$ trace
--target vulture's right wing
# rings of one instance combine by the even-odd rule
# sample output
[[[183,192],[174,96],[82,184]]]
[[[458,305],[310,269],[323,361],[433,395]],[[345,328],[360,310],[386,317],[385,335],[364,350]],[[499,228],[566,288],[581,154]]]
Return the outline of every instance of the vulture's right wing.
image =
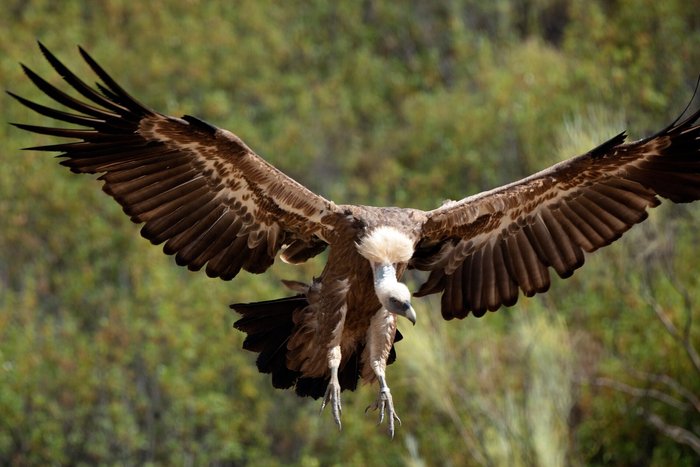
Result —
[[[140,233],[154,244],[165,243],[164,252],[175,255],[178,263],[194,271],[206,266],[207,275],[232,279],[242,269],[256,273],[263,272],[272,264],[277,253],[286,245],[283,258],[291,262],[303,261],[323,250],[333,227],[330,221],[338,212],[335,204],[312,192],[278,170],[258,156],[235,135],[190,116],[175,118],[154,111],[142,105],[128,94],[84,51],[80,50],[84,59],[101,80],[96,89],[87,85],[40,44],[42,52],[53,67],[83,98],[78,99],[58,89],[25,66],[25,73],[39,89],[58,103],[79,113],[71,113],[44,106],[10,93],[18,101],[40,114],[75,125],[79,128],[55,128],[22,124],[14,124],[19,128],[36,133],[80,140],[32,148],[36,150],[62,152],[63,164],[76,173],[100,173],[104,191],[115,199],[135,223],[145,223]]]

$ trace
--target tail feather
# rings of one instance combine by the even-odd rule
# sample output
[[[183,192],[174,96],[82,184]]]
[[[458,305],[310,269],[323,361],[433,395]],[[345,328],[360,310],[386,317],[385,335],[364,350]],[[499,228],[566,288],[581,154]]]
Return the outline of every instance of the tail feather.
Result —
[[[250,351],[259,353],[256,363],[260,373],[271,374],[273,387],[283,389],[294,387],[297,395],[311,397],[315,399],[323,397],[329,382],[329,377],[304,377],[301,372],[289,369],[286,364],[287,352],[287,343],[294,329],[293,315],[295,311],[308,306],[308,299],[302,294],[274,300],[249,303],[231,304],[231,308],[243,316],[233,324],[235,328],[247,333],[243,348]],[[339,380],[342,390],[356,390],[361,373],[361,356],[365,346],[360,344],[339,369]],[[396,356],[393,345],[387,363],[393,363]],[[395,342],[403,338],[397,330]]]
[[[256,364],[260,372],[272,375],[272,383],[275,388],[286,389],[292,387],[300,376],[299,372],[288,369],[286,365],[286,343],[292,332],[294,325],[292,317],[295,310],[307,306],[308,302],[302,294],[275,300],[243,304],[244,303],[234,304],[230,306],[243,317],[234,323],[235,328],[248,333],[242,348],[259,354]]]

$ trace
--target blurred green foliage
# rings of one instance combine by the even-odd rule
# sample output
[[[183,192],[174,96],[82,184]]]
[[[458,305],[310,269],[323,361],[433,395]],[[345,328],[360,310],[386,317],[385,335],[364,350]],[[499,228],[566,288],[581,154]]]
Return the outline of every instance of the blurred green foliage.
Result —
[[[256,373],[253,355],[240,350],[243,336],[232,329],[227,303],[273,298],[284,294],[278,278],[307,280],[323,266],[318,259],[297,269],[277,263],[265,278],[244,274],[228,284],[185,271],[137,235],[137,230],[92,180],[67,173],[49,155],[18,149],[45,143],[47,139],[0,124],[0,465],[90,464],[203,465],[697,465],[699,453],[687,442],[700,433],[700,368],[693,365],[692,351],[700,340],[700,277],[697,273],[699,207],[662,206],[620,242],[589,258],[585,269],[566,281],[555,281],[551,292],[480,320],[443,323],[437,297],[418,302],[419,326],[406,330],[388,377],[403,424],[393,442],[363,412],[376,387],[344,394],[343,432],[337,433],[329,414],[318,415],[318,404],[272,388],[267,376]],[[19,61],[59,83],[33,43],[39,38],[71,67],[87,72],[74,47],[80,43],[135,96],[158,110],[177,115],[189,112],[235,132],[264,157],[311,188],[338,202],[433,208],[446,198],[454,199],[513,180],[588,149],[628,127],[635,138],[660,129],[685,107],[700,67],[700,5],[697,0],[498,0],[290,2],[253,1],[215,2],[195,0],[173,2],[5,0],[0,18],[0,86],[45,102],[20,71]],[[35,123],[44,121],[5,96],[0,99],[2,120]],[[656,422],[690,433],[686,441]]]

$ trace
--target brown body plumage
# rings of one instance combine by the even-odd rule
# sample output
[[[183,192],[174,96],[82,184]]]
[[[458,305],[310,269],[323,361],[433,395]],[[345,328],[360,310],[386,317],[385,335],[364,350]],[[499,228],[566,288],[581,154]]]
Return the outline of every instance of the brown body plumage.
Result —
[[[393,434],[396,417],[384,370],[395,358],[393,343],[401,337],[396,330],[397,315],[416,321],[407,287],[398,281],[407,267],[431,272],[415,296],[442,293],[442,315],[447,319],[481,315],[515,303],[521,290],[527,297],[548,290],[550,267],[563,278],[584,264],[585,254],[611,243],[647,216],[647,209],[658,205],[661,197],[680,203],[700,199],[700,110],[646,139],[626,144],[622,133],[591,151],[509,185],[447,204],[428,212],[411,209],[337,205],[305,188],[260,158],[235,135],[190,116],[175,118],[150,110],[131,97],[81,49],[84,58],[102,82],[90,88],[41,45],[45,57],[81,98],[64,93],[25,67],[26,75],[47,95],[72,111],[64,112],[9,94],[38,113],[79,126],[71,129],[14,124],[25,131],[79,140],[31,149],[61,152],[62,163],[76,173],[100,173],[104,191],[115,199],[135,223],[144,223],[141,234],[191,270],[205,269],[209,276],[232,280],[241,270],[262,274],[278,256],[292,264],[303,262],[330,247],[328,260],[322,274],[309,284],[287,283],[298,294],[283,299],[231,306],[243,316],[234,326],[248,333],[243,347],[259,353],[258,369],[271,375],[275,387],[294,388],[298,394],[324,398],[340,426],[340,390],[355,388],[359,380],[378,381],[381,392],[372,407],[388,412],[389,431]]]

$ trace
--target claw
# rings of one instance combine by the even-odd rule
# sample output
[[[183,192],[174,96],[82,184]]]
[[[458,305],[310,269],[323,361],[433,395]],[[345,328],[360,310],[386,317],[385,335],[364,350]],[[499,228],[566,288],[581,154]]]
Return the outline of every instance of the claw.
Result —
[[[398,422],[399,427],[401,425],[401,421],[395,411],[391,394],[389,388],[381,388],[376,400],[366,408],[365,413],[366,413],[370,410],[379,410],[379,416],[378,425],[384,422],[385,409],[388,416],[387,424],[388,422],[388,433],[393,439],[395,430],[395,422]]]
[[[341,389],[339,384],[331,380],[328,385],[325,393],[321,408],[321,412],[325,409],[326,405],[330,404],[333,417],[340,431],[342,426],[340,417],[342,413],[342,408],[340,396]]]

